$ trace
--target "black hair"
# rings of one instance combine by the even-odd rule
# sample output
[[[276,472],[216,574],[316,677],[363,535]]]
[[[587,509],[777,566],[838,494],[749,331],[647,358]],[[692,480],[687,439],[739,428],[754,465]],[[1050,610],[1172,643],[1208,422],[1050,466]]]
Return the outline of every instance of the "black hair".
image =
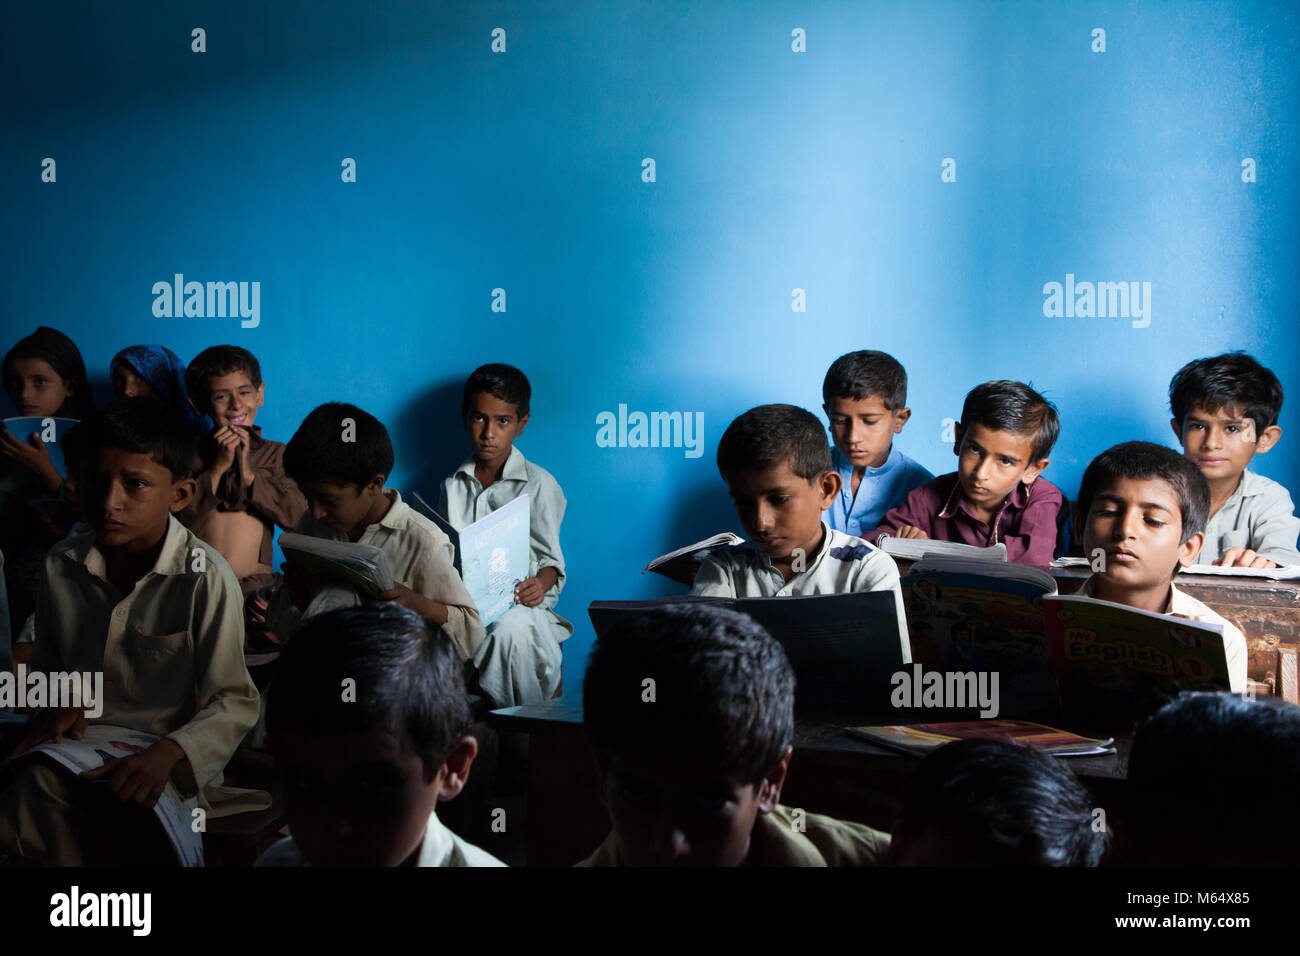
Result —
[[[314,735],[341,735],[365,733],[376,728],[388,730],[423,760],[427,772],[435,772],[472,724],[464,682],[463,667],[449,637],[439,628],[433,627],[416,613],[391,602],[369,602],[359,606],[339,608],[308,618],[285,647],[278,662],[273,691],[267,698],[267,737],[273,750],[278,747],[278,735],[287,730]],[[344,694],[345,680],[351,679],[354,696]]]
[[[529,415],[531,387],[526,375],[516,367],[500,363],[491,363],[480,366],[472,372],[465,382],[461,412],[462,423],[466,420],[473,397],[481,392],[486,392],[500,400],[515,405],[517,416],[521,419]]]
[[[1204,531],[1210,508],[1210,491],[1205,477],[1194,463],[1174,450],[1151,442],[1131,441],[1113,446],[1094,458],[1085,471],[1079,488],[1076,513],[1080,528],[1085,527],[1093,500],[1101,489],[1120,479],[1144,480],[1157,479],[1168,484],[1178,500],[1182,523],[1181,544],[1197,533]]]
[[[1030,386],[1017,381],[1002,380],[983,383],[972,389],[965,398],[961,416],[961,425],[965,433],[973,426],[978,425],[994,430],[1011,432],[1031,439],[1031,464],[1049,455],[1060,433],[1060,422],[1056,407]]]
[[[309,482],[323,481],[356,485],[363,488],[377,475],[390,475],[394,462],[394,453],[388,432],[379,420],[352,404],[332,402],[318,406],[307,415],[286,446],[283,459],[284,472],[300,487]]]
[[[1186,416],[1198,405],[1212,414],[1225,406],[1242,408],[1246,417],[1254,421],[1257,436],[1267,428],[1277,423],[1283,403],[1283,388],[1276,375],[1245,352],[1237,351],[1191,361],[1174,375],[1169,387],[1170,408],[1181,434]]]
[[[894,358],[885,352],[873,350],[859,350],[841,356],[831,365],[825,376],[822,389],[824,403],[829,407],[834,398],[861,400],[871,397],[879,397],[887,410],[895,411],[906,406],[907,376],[904,367]]]
[[[589,658],[583,686],[584,725],[599,764],[604,767],[612,755],[649,759],[667,756],[697,758],[741,784],[759,784],[793,742],[795,677],[783,649],[752,617],[730,610],[695,603],[661,606],[627,618],[597,639]],[[647,679],[654,680],[654,702],[645,701]],[[693,753],[680,753],[690,744]]]
[[[189,397],[202,413],[207,413],[211,397],[210,382],[212,378],[239,372],[246,373],[254,387],[261,386],[262,380],[259,362],[251,352],[239,346],[227,345],[216,345],[203,350],[190,362],[185,371],[185,385]]]
[[[787,464],[796,475],[812,483],[832,468],[830,451],[820,420],[806,410],[789,404],[767,404],[750,409],[732,421],[719,440],[716,459],[718,468],[725,480],[729,473],[742,469],[769,468]]]
[[[98,451],[105,448],[117,448],[132,453],[147,454],[169,471],[174,481],[192,477],[196,451],[196,438],[187,418],[181,409],[153,398],[135,397],[113,400],[73,427],[63,439],[66,463],[82,472],[92,463]]]
[[[1235,847],[1253,863],[1293,863],[1300,846],[1300,829],[1290,825],[1272,826],[1264,839],[1259,831],[1262,808],[1288,808],[1300,804],[1300,707],[1272,699],[1247,700],[1230,693],[1188,693],[1182,694],[1137,726],[1128,763],[1128,816],[1134,846],[1141,853],[1158,853],[1174,864],[1180,858],[1190,865],[1225,865],[1220,852],[1226,847]]]
[[[950,742],[927,754],[916,769],[899,823],[903,838],[914,841],[930,829],[955,838],[956,843],[976,855],[984,864],[1000,866],[1096,866],[1107,848],[1108,831],[1093,828],[1093,800],[1071,771],[1052,758],[1030,747],[1001,740],[978,739]]]
[[[16,380],[13,364],[18,359],[39,359],[45,361],[70,389],[71,394],[65,408],[58,411],[77,419],[87,418],[93,409],[93,399],[83,359],[77,346],[67,335],[53,328],[41,326],[32,333],[18,340],[5,355],[1,372],[5,389],[16,406],[20,396],[15,390]]]

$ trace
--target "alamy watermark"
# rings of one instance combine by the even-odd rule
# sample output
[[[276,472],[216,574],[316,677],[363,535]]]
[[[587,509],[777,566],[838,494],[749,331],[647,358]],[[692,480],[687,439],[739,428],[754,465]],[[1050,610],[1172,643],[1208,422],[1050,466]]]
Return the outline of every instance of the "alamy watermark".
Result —
[[[71,708],[82,709],[88,719],[97,719],[103,714],[103,671],[69,672],[56,671],[48,673],[29,669],[25,663],[18,663],[14,672],[0,672],[0,708],[18,709],[37,708]]]
[[[601,411],[596,416],[597,431],[596,440],[597,447],[640,448],[683,448],[687,459],[701,458],[703,450],[704,413],[684,411],[629,412],[627,404],[619,404],[617,412]]]
[[[936,708],[957,710],[978,707],[981,718],[995,718],[1000,711],[999,688],[999,673],[983,671],[926,671],[917,662],[908,670],[896,671],[891,678],[892,691],[890,701],[894,708]]]

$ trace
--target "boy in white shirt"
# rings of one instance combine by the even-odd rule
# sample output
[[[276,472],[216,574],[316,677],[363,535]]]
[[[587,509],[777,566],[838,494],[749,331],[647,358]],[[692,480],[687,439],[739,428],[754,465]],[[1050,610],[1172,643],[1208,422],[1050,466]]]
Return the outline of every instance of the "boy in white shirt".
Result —
[[[291,836],[270,847],[256,863],[260,866],[502,866],[501,861],[449,831],[437,818],[436,803],[454,798],[464,787],[477,750],[461,670],[449,638],[439,629],[431,629],[419,615],[390,602],[327,611],[308,620],[280,658],[274,692],[268,696],[268,740],[276,758]]]
[[[730,490],[741,523],[750,538],[746,543],[716,550],[703,560],[692,587],[693,594],[735,597],[764,597],[837,593],[892,589],[898,607],[904,663],[911,662],[897,565],[889,555],[864,540],[830,528],[821,516],[840,492],[841,476],[833,468],[819,420],[806,410],[791,405],[775,404],[756,407],[735,418],[718,443],[717,465]]]

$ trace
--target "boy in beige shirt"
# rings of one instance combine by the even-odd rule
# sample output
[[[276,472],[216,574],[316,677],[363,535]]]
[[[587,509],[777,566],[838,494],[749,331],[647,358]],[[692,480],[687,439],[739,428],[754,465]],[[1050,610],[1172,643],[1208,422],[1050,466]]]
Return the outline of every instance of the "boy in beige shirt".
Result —
[[[265,794],[222,787],[222,770],[258,715],[259,697],[243,661],[242,596],[235,575],[220,554],[191,534],[172,515],[192,498],[193,433],[180,411],[147,398],[117,400],[78,427],[79,490],[91,531],[65,539],[49,554],[35,615],[32,671],[103,671],[103,707],[95,722],[123,726],[162,737],[148,748],[81,776],[107,786],[100,790],[34,759],[19,764],[0,786],[0,849],[33,862],[60,865],[138,862],[140,845],[155,845],[161,830],[149,810],[166,789],[183,799],[197,794],[199,806],[214,816],[269,805]],[[85,709],[59,706],[34,713],[30,733],[15,753],[48,739],[81,738],[89,722]]]

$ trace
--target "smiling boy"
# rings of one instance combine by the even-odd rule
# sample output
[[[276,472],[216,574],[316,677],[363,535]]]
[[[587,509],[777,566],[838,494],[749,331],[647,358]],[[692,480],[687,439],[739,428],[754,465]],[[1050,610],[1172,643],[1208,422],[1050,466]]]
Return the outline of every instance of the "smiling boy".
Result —
[[[907,375],[902,365],[891,356],[881,351],[863,350],[842,355],[830,366],[823,383],[824,408],[833,442],[832,466],[841,477],[841,490],[824,516],[831,528],[856,536],[876,528],[887,511],[901,504],[913,489],[934,478],[930,472],[897,449],[892,441],[910,418],[910,409],[906,407]]]
[[[510,365],[495,363],[478,367],[464,385],[461,418],[473,448],[472,454],[442,483],[439,510],[459,531],[525,493],[529,496],[530,529],[529,576],[515,586],[515,604],[486,628],[486,638],[475,660],[478,688],[499,708],[551,699],[560,685],[562,666],[561,643],[573,633],[573,625],[553,611],[565,582],[565,561],[560,545],[560,529],[567,503],[559,484],[547,470],[526,459],[514,443],[530,421],[531,385],[522,371]]]
[[[1028,385],[1012,381],[993,381],[977,386],[966,396],[960,422],[956,423],[954,451],[959,459],[958,470],[930,481],[911,492],[904,504],[890,511],[867,539],[876,542],[883,533],[905,538],[932,538],[986,548],[1004,542],[1008,560],[1044,567],[1053,561],[1058,532],[1058,516],[1064,499],[1058,488],[1041,478],[1060,429],[1056,408]]]
[[[157,735],[163,738],[141,752],[82,775],[87,780],[104,782],[113,799],[34,760],[23,765],[0,797],[0,847],[32,861],[60,865],[121,863],[134,859],[132,841],[157,829],[157,821],[147,812],[166,788],[182,798],[197,793],[200,806],[213,816],[267,805],[266,795],[222,787],[222,769],[258,716],[258,695],[243,661],[242,602],[236,579],[224,559],[172,517],[192,496],[193,433],[181,412],[148,398],[117,400],[76,428],[78,489],[92,531],[67,538],[50,551],[36,610],[31,668],[37,671],[104,671],[103,722]],[[70,708],[39,711],[19,752],[47,739],[80,738],[88,722],[83,712]]]
[[[1300,564],[1297,542],[1300,526],[1287,488],[1247,468],[1254,456],[1271,451],[1282,435],[1277,423],[1283,401],[1283,388],[1274,374],[1245,353],[1237,352],[1192,361],[1177,372],[1170,384],[1171,425],[1183,448],[1184,455],[1198,466],[1208,482],[1211,497],[1204,544],[1196,561],[1203,564],[1264,568]]]
[[[775,404],[755,407],[733,420],[718,443],[717,465],[735,504],[738,517],[750,540],[743,544],[717,549],[703,559],[692,588],[694,594],[734,597],[763,597],[893,590],[901,623],[905,621],[899,575],[894,559],[867,542],[831,528],[821,516],[840,491],[840,475],[831,468],[830,457],[819,420],[809,412],[793,405]],[[911,662],[905,626],[901,627],[903,662]]]
[[[1079,490],[1077,519],[1086,555],[1104,552],[1104,569],[1088,578],[1078,593],[1148,611],[1222,625],[1231,691],[1242,692],[1246,687],[1247,647],[1240,629],[1198,600],[1177,589],[1172,580],[1180,567],[1190,565],[1201,547],[1210,497],[1207,482],[1194,463],[1171,449],[1152,443],[1135,441],[1114,446],[1095,458],[1085,471]]]
[[[187,393],[197,412],[214,420],[216,428],[201,440],[195,465],[196,491],[192,501],[178,514],[180,520],[224,555],[239,578],[245,596],[278,581],[272,570],[274,528],[292,529],[306,510],[305,499],[283,469],[284,444],[264,438],[255,422],[264,402],[265,386],[256,357],[238,346],[220,345],[203,350],[188,366],[185,373]]]

